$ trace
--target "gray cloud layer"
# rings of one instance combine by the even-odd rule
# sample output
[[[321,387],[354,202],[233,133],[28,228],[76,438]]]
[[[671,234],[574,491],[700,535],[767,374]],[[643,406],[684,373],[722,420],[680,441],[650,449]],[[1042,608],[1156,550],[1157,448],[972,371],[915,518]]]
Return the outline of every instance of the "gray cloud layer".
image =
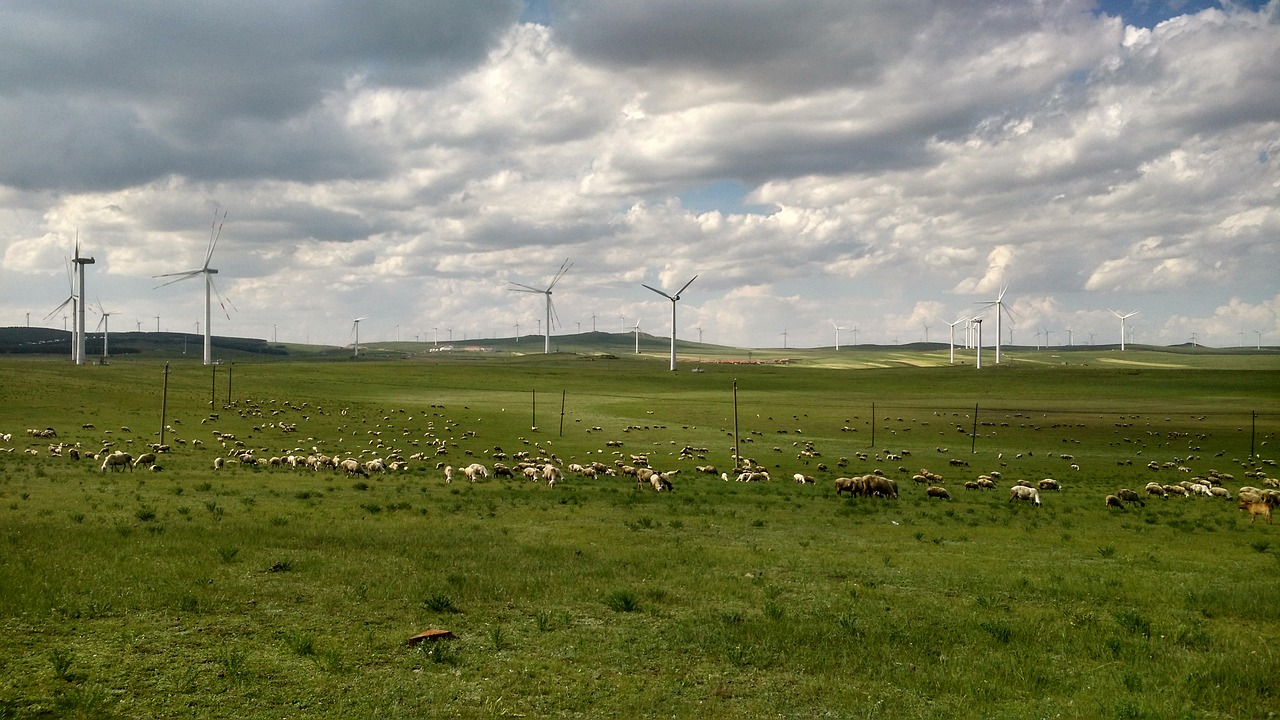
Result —
[[[747,344],[831,344],[831,320],[859,327],[863,342],[918,341],[926,323],[938,329],[1008,283],[1018,329],[1095,333],[1099,343],[1119,340],[1107,307],[1141,308],[1138,342],[1182,342],[1193,332],[1225,346],[1260,331],[1280,343],[1279,251],[1280,5],[1209,8],[1140,28],[1084,2],[745,3],[734,0],[552,3],[549,26],[522,22],[520,2],[229,4],[18,2],[0,7],[0,250],[1,309],[14,325],[39,297],[52,309],[64,295],[63,258],[76,231],[101,257],[90,283],[124,313],[172,316],[172,329],[186,329],[199,315],[196,289],[151,289],[150,275],[200,264],[214,207],[230,211],[218,257],[223,288],[239,309],[218,331],[263,337],[275,325],[290,339],[345,342],[350,317],[367,314],[366,335],[451,326],[471,336],[531,328],[541,308],[505,292],[506,279],[537,285],[570,256],[577,262],[555,296],[566,330],[599,318],[648,318],[646,328],[665,335],[663,303],[638,284],[674,285],[701,274],[684,301],[681,336],[700,325],[708,341]]]

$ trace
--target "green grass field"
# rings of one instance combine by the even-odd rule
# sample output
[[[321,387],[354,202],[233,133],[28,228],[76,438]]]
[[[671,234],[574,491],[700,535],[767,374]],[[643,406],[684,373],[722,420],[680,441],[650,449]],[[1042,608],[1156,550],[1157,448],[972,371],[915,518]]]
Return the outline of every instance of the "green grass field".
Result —
[[[1217,470],[1235,475],[1225,486],[1261,485],[1280,430],[1280,357],[1273,354],[1126,352],[1017,353],[1001,368],[948,367],[946,351],[754,352],[751,361],[790,357],[788,364],[729,365],[736,353],[709,350],[670,373],[657,346],[641,354],[438,354],[365,361],[242,361],[215,370],[175,360],[164,400],[164,363],[127,357],[107,366],[75,367],[60,359],[0,360],[0,454],[0,717],[493,717],[1252,718],[1273,716],[1280,706],[1280,533],[1218,498],[1152,499],[1143,507],[1105,509],[1104,495],[1155,480],[1168,484]],[[670,494],[637,488],[630,478],[569,476],[554,488],[524,480],[444,481],[439,465],[491,464],[496,453],[554,454],[561,465],[645,454],[657,470],[680,470]],[[249,449],[260,458],[310,452],[366,458],[425,453],[404,471],[365,477],[213,460]],[[167,425],[160,472],[104,473],[97,462],[52,456],[52,444],[122,448],[136,455],[160,438],[162,401]],[[899,499],[837,497],[832,480],[878,469],[900,481]],[[771,471],[771,483],[724,482],[694,469],[702,464],[733,473],[736,383],[738,451]],[[1007,501],[1013,480],[1053,477],[1064,485],[1039,507]],[[923,467],[943,475],[952,500],[932,500],[909,478]],[[1004,476],[996,491],[966,491],[962,483],[993,470]],[[456,636],[408,648],[407,638],[431,627]],[[48,427],[57,438],[30,438],[25,429]],[[796,471],[814,476],[814,486],[790,481]]]

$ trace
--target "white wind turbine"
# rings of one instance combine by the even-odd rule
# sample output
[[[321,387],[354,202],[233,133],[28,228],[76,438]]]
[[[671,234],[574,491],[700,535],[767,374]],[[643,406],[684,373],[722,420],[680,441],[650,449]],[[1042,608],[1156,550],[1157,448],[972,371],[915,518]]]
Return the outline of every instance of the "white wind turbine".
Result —
[[[1118,318],[1119,318],[1121,326],[1121,335],[1120,350],[1125,351],[1126,323],[1127,319],[1135,315],[1139,314],[1140,311],[1134,311],[1126,314],[1122,314],[1114,310],[1109,311]]]
[[[76,267],[79,288],[75,310],[76,333],[74,339],[75,364],[80,365],[86,363],[85,342],[86,329],[85,324],[85,265],[96,263],[93,257],[80,257],[80,245],[77,232],[75,244],[75,254],[73,261]]]
[[[224,314],[230,320],[226,307],[226,301],[217,290],[213,281],[213,275],[219,271],[209,266],[217,242],[227,213],[223,212],[221,221],[215,211],[208,247],[203,265],[198,269],[152,276],[156,278],[167,277],[175,278],[157,287],[162,287],[201,275],[205,277],[204,326],[204,341],[203,364],[208,365],[212,364],[211,301],[213,295],[217,295]]]
[[[358,358],[360,346],[359,345],[359,324],[364,320],[368,319],[368,316],[362,316],[353,319],[352,332],[354,335],[354,350],[353,357]]]
[[[995,307],[996,311],[996,328],[995,361],[998,365],[1001,361],[1001,325],[1002,315],[1006,313],[1012,314],[1012,312],[1007,310],[1003,307],[1003,299],[1008,289],[1008,285],[1002,285],[998,293],[996,300],[984,303],[984,307]]]
[[[566,259],[547,287],[543,289],[509,281],[511,291],[541,294],[545,295],[546,318],[544,348],[544,354],[550,354],[550,339],[553,317],[557,320],[551,298],[553,289],[572,266],[570,260]]]
[[[74,272],[70,258],[67,258],[67,275],[69,290],[69,294],[63,302],[47,315],[43,319],[47,321],[52,318],[69,305],[72,307],[72,314],[74,318],[77,302],[77,298],[74,280]],[[77,336],[73,326],[72,333],[71,354],[74,363],[76,357],[76,340]],[[66,330],[66,322],[67,316],[63,314],[64,324],[64,333]]]
[[[106,311],[99,300],[98,303],[98,311],[100,315],[100,320],[98,326],[103,332],[103,347],[102,356],[105,360],[109,355],[108,349],[109,337],[109,317],[114,313],[111,311]]]
[[[656,293],[665,297],[671,301],[672,307],[671,342],[670,357],[670,371],[676,371],[676,305],[682,294],[697,277],[696,274],[678,291],[673,295],[667,293],[646,284],[641,284],[646,288]]]
[[[954,364],[955,336],[955,329],[958,324],[970,322],[970,318],[960,318],[953,322],[947,323],[950,329],[950,364]]]
[[[846,328],[837,325],[834,321],[830,321],[835,331],[835,350],[839,352],[840,346],[840,331]]]
[[[639,343],[640,323],[638,319],[635,324],[633,329],[635,337],[635,353],[640,354]]]

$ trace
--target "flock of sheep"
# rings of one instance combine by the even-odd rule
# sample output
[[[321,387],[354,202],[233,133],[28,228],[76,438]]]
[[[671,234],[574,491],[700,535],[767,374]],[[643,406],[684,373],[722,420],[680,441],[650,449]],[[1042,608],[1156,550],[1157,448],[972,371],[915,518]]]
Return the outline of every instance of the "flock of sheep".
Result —
[[[660,470],[651,466],[650,453],[623,453],[621,440],[610,440],[594,454],[610,454],[611,463],[597,459],[566,463],[542,444],[520,437],[521,450],[508,454],[499,445],[486,450],[459,449],[459,440],[475,440],[477,432],[461,430],[458,423],[438,413],[414,430],[393,421],[400,419],[389,414],[368,428],[369,419],[347,418],[348,410],[339,413],[348,424],[336,428],[343,439],[364,437],[365,446],[358,451],[328,454],[319,450],[324,441],[307,438],[314,443],[308,450],[253,448],[234,434],[213,430],[210,445],[217,443],[223,449],[212,458],[213,471],[222,471],[230,465],[334,471],[357,476],[410,471],[412,463],[433,465],[446,484],[458,475],[473,483],[490,478],[523,479],[553,487],[569,478],[621,477],[657,491],[672,491],[679,468]],[[128,452],[114,447],[123,435],[125,444],[135,443],[125,426],[92,451],[83,450],[78,443],[49,443],[47,454],[101,462],[101,472],[130,471],[143,467],[159,472],[158,458],[173,450],[171,445],[151,443],[135,458]],[[253,434],[298,433],[298,424],[278,417],[288,413],[325,414],[324,408],[301,404],[242,401],[229,409],[253,423]],[[1233,498],[1222,483],[1235,480],[1229,473],[1212,472],[1175,483],[1148,482],[1144,489],[1148,497],[1190,497]],[[836,497],[846,494],[851,498],[899,498],[899,482],[878,469],[866,474],[834,478]],[[1240,508],[1270,523],[1271,508],[1280,504],[1280,482],[1268,477],[1260,467],[1247,472],[1264,487],[1242,486],[1236,493]],[[770,482],[772,478],[766,465],[746,457],[734,457],[733,472],[718,472],[713,464],[697,464],[695,472],[741,482]],[[1042,505],[1041,492],[1062,490],[1060,482],[1048,478],[1035,482],[1019,480],[1010,486],[1008,501]],[[952,500],[942,476],[923,467],[917,474],[898,466],[897,473],[924,487],[925,499]],[[796,462],[821,473],[830,471],[812,440],[796,441]],[[1104,506],[1123,509],[1127,505],[1146,505],[1140,493],[1124,487],[1105,497]],[[999,471],[990,471],[963,482],[964,489],[978,491],[993,490],[1002,479]],[[678,461],[705,461],[708,448],[685,446],[678,452]],[[452,454],[473,455],[480,452],[491,464],[476,461],[454,467],[446,462]],[[1150,470],[1191,472],[1180,460],[1176,462],[1147,464]],[[875,455],[874,462],[900,461],[911,452],[883,450]],[[58,438],[53,428],[29,429],[26,435],[43,440]],[[201,450],[204,441],[180,439],[174,434],[173,444]],[[789,478],[802,485],[815,484],[814,476],[796,471]],[[1069,462],[1073,471],[1080,470],[1073,456],[1063,453],[1056,457]],[[839,470],[850,466],[849,458],[841,457],[834,463]],[[968,467],[968,461],[949,459],[952,468]],[[856,452],[858,461],[872,462],[867,452]],[[649,426],[628,426],[623,432],[648,430]],[[9,443],[13,435],[0,432],[0,442]],[[415,418],[401,409],[406,422]],[[179,421],[165,427],[172,433]],[[200,424],[219,419],[214,414]],[[592,426],[587,434],[603,430]],[[36,447],[24,451],[36,456]],[[417,451],[404,455],[410,446]]]

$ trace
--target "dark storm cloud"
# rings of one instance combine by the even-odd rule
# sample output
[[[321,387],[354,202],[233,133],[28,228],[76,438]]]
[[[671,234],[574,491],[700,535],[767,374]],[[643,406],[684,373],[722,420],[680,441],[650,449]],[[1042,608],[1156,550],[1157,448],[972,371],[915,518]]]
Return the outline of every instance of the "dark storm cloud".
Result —
[[[354,79],[388,85],[432,86],[479,62],[519,13],[519,3],[512,0],[409,2],[358,4],[334,1],[316,3],[12,2],[0,7],[0,118],[10,150],[0,161],[0,183],[26,188],[107,189],[171,173],[218,178],[253,175],[302,178],[367,174],[372,169],[352,159],[361,154],[357,143],[306,117],[310,111]]]

